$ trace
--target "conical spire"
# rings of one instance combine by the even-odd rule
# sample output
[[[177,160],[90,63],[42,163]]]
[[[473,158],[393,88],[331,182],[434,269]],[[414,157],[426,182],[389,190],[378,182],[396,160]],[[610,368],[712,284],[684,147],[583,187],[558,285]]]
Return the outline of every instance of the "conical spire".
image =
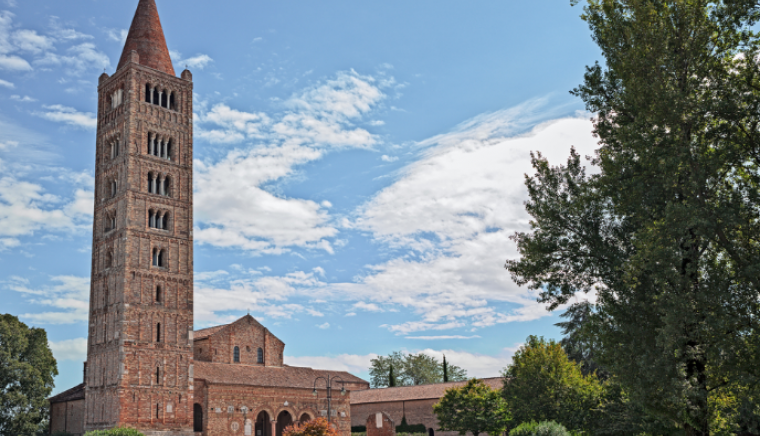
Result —
[[[128,64],[130,51],[138,52],[140,64],[168,74],[175,75],[169,52],[166,43],[156,5],[155,0],[140,0],[133,20],[117,70]]]

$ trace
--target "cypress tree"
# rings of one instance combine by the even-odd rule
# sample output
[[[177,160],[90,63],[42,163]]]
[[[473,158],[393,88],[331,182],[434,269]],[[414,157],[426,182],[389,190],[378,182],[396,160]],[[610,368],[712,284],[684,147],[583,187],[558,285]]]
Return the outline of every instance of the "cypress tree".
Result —
[[[396,381],[393,368],[393,367],[392,363],[390,366],[389,375],[389,382],[388,386],[391,387],[395,387],[396,385]]]
[[[445,355],[443,357],[443,381],[444,383],[449,382],[448,369],[448,364]]]

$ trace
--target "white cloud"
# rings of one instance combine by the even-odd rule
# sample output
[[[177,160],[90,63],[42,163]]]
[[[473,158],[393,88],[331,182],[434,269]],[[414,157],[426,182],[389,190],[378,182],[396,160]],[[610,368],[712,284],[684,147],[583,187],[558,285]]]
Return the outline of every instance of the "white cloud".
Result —
[[[87,338],[77,338],[75,339],[66,340],[55,342],[50,342],[49,344],[54,356],[58,362],[63,361],[82,361],[86,360],[87,350]]]
[[[398,157],[393,156],[383,155],[381,158],[382,161],[387,162],[394,162],[398,160]]]
[[[362,310],[372,312],[383,312],[385,311],[376,304],[361,301],[356,303],[353,306],[354,309]]]
[[[88,321],[89,303],[89,293],[90,289],[89,278],[72,276],[57,276],[50,279],[57,285],[49,285],[38,288],[30,288],[26,281],[16,278],[7,286],[10,290],[24,294],[30,303],[56,309],[53,311],[23,314],[21,317],[37,323],[52,324],[70,324]]]
[[[108,38],[114,41],[119,42],[123,44],[125,43],[128,36],[128,29],[107,29],[106,31]]]
[[[319,325],[316,326],[320,329],[321,329],[325,330],[330,328],[330,325],[327,321],[326,323]]]
[[[481,338],[481,336],[475,335],[471,336],[455,335],[446,336],[445,334],[441,336],[406,336],[405,339],[422,340],[432,341],[433,340],[461,340],[476,339]]]
[[[38,100],[31,97],[27,96],[12,95],[11,98],[12,100],[24,103],[28,103],[35,102]]]
[[[51,34],[57,38],[62,40],[66,40],[71,41],[83,39],[92,39],[95,38],[91,35],[85,34],[71,28],[66,28],[61,25],[57,16],[51,16],[49,25]]]
[[[15,71],[30,71],[34,68],[24,59],[14,55],[4,55],[0,54],[0,69]]]
[[[19,144],[18,142],[14,141],[8,141],[4,142],[0,142],[0,151],[4,151],[18,146]],[[0,168],[2,168],[1,164]]]
[[[357,313],[353,312],[349,312],[344,315],[346,317],[353,317],[357,316]]]
[[[183,69],[186,67],[192,69],[198,69],[202,70],[209,64],[213,62],[213,59],[209,56],[205,54],[198,54],[195,56],[188,58],[184,58],[180,52],[174,50],[170,50],[170,56],[173,62],[177,69]]]
[[[195,281],[200,282],[209,282],[214,281],[220,279],[229,275],[228,271],[221,270],[210,272],[198,272],[194,273],[194,277]]]
[[[87,194],[82,191],[76,191],[75,198],[60,208],[61,198],[47,193],[41,185],[19,180],[11,175],[0,178],[0,237],[16,237],[30,235],[39,230],[72,232],[83,229],[83,224],[92,213],[91,193]]]
[[[68,55],[60,55],[50,52],[46,52],[42,58],[34,61],[35,65],[50,66],[65,66],[68,74],[73,75],[80,75],[88,71],[101,70],[110,67],[110,61],[107,55],[99,51],[93,43],[83,43],[69,48],[67,50]]]
[[[21,29],[13,33],[12,40],[17,49],[35,54],[41,53],[41,52],[53,49],[53,39],[49,37],[37,34],[37,31],[26,29]]]
[[[384,95],[372,77],[360,75],[352,71],[338,74],[336,78],[322,82],[294,95],[283,104],[287,111],[276,116],[234,109],[225,104],[218,104],[196,115],[197,137],[216,143],[237,143],[249,141],[256,145],[231,150],[223,159],[213,163],[196,162],[196,190],[195,199],[198,227],[195,234],[197,241],[220,247],[238,248],[258,254],[287,252],[293,247],[324,250],[332,254],[333,248],[328,239],[338,235],[338,229],[330,223],[329,203],[282,197],[263,189],[262,185],[280,180],[293,174],[296,167],[321,158],[328,150],[349,147],[368,148],[377,141],[370,133],[353,125],[353,120],[358,120],[382,100]]]
[[[352,373],[360,373],[369,370],[371,360],[378,357],[376,354],[358,355],[343,354],[335,357],[321,356],[301,356],[297,357],[291,356],[285,356],[284,360],[287,365],[301,367],[309,367],[317,369],[340,371],[346,371]]]
[[[60,105],[47,105],[43,107],[48,111],[44,112],[35,112],[34,114],[40,117],[56,122],[64,123],[69,125],[86,129],[95,129],[97,126],[97,119],[93,113],[80,112],[73,108]]]
[[[0,79],[0,86],[12,89],[16,88],[14,87],[16,86],[12,83],[8,81]]]

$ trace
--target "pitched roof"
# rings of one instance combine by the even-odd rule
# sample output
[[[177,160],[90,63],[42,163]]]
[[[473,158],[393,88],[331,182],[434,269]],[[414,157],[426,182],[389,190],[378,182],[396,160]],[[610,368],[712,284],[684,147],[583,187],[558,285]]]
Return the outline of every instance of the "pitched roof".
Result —
[[[216,333],[229,324],[224,324],[226,325],[221,325],[207,328],[199,330],[195,330],[193,333],[193,339],[196,340],[204,339]]]
[[[174,76],[175,72],[173,67],[158,13],[155,0],[140,0],[133,20],[128,35],[117,69],[117,71],[128,63],[130,51],[136,51],[139,56],[139,64]]]
[[[431,399],[437,399],[442,397],[447,389],[454,387],[462,386],[468,382],[454,382],[424,385],[373,389],[352,392],[350,401],[352,405],[357,404],[389,402]],[[481,379],[485,384],[495,389],[501,389],[503,385],[503,378],[499,377],[489,378]]]
[[[85,398],[86,385],[83,383],[52,397],[48,401],[51,403],[57,403],[71,401],[80,400],[84,400]]]
[[[251,366],[236,364],[229,364],[195,361],[194,366],[194,379],[205,379],[208,383],[216,384],[258,386],[267,387],[284,387],[313,389],[317,377],[332,377],[339,376],[345,383],[349,384],[368,386],[368,382],[344,371],[316,370],[311,368],[286,366],[276,367]]]

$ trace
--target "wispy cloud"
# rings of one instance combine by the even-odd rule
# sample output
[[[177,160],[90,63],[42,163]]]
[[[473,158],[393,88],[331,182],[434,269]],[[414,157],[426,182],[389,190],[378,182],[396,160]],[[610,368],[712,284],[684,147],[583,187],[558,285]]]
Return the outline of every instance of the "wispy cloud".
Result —
[[[180,69],[184,69],[186,67],[190,69],[194,69],[203,70],[205,67],[214,62],[214,60],[209,56],[205,54],[200,54],[187,58],[183,58],[179,52],[172,51],[170,54],[174,64]]]
[[[77,338],[75,339],[66,340],[55,342],[50,342],[49,344],[53,354],[57,361],[82,361],[86,360],[87,350],[87,338]]]
[[[34,115],[44,118],[48,120],[61,123],[85,129],[95,129],[97,126],[97,119],[93,113],[80,112],[75,109],[61,105],[48,105],[43,106],[46,111],[42,112],[34,112]]]
[[[28,96],[11,95],[11,99],[15,101],[26,103],[36,102],[38,100]]]
[[[462,340],[477,339],[482,337],[474,334],[473,336],[453,335],[449,336],[444,335],[440,336],[406,336],[405,339],[420,340],[432,341],[435,340]]]
[[[12,89],[16,88],[15,87],[15,85],[11,82],[4,80],[0,79],[0,86]]]
[[[214,105],[210,110],[201,110],[196,116],[197,137],[215,143],[248,143],[248,147],[235,149],[217,162],[196,162],[196,190],[195,199],[198,227],[195,235],[198,242],[221,247],[238,248],[258,254],[287,252],[293,247],[323,250],[332,253],[333,249],[330,239],[338,234],[338,229],[330,221],[328,203],[284,197],[263,189],[263,185],[291,176],[297,167],[320,158],[331,150],[346,148],[368,148],[378,140],[366,130],[356,127],[353,122],[372,110],[385,97],[375,78],[351,72],[340,72],[334,79],[326,80],[295,94],[283,103],[284,112],[273,115],[257,112],[245,112],[222,103]]]
[[[43,309],[52,307],[52,311],[30,313],[22,314],[21,318],[44,324],[71,324],[88,321],[89,307],[89,278],[72,276],[58,276],[50,278],[52,282],[57,284],[38,287],[30,287],[27,281],[19,278],[12,278],[11,283],[7,285],[8,289],[25,295],[29,303],[38,305]]]

